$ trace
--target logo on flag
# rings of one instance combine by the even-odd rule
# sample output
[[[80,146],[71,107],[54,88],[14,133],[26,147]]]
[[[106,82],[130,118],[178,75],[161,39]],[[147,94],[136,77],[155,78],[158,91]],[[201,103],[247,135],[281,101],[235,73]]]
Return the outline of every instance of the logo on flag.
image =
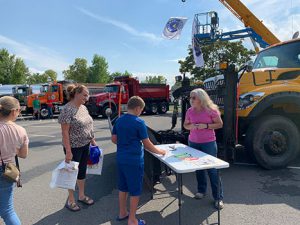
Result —
[[[165,27],[163,32],[163,36],[168,39],[179,39],[181,34],[181,32],[187,20],[187,18],[177,17],[173,17],[169,19]]]
[[[195,35],[197,32],[196,22],[195,19],[193,23],[192,34],[192,45],[193,55],[196,67],[204,67],[204,60],[203,55],[200,44],[195,37]]]

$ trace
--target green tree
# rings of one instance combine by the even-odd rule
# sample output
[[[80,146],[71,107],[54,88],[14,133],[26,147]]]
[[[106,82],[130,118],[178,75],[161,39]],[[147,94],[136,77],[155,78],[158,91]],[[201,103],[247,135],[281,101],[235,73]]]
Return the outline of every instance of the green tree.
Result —
[[[110,79],[108,69],[108,64],[105,58],[99,55],[95,54],[92,61],[92,65],[89,69],[89,75],[87,81],[87,82],[92,83],[107,83]]]
[[[213,44],[203,46],[202,51],[205,63],[203,68],[199,68],[195,66],[193,54],[191,46],[189,46],[188,51],[188,56],[183,60],[179,60],[178,62],[180,65],[179,71],[183,74],[185,73],[189,73],[193,76],[195,80],[203,81],[208,78],[219,74],[219,72],[214,69],[216,62],[222,59],[225,59],[232,63],[236,64],[238,67],[242,65],[251,59],[251,56],[255,55],[255,51],[247,49],[243,45],[242,41],[232,42],[226,41],[222,42],[218,41]]]
[[[166,83],[166,78],[164,76],[160,75],[156,76],[147,76],[145,81],[144,82],[144,83],[155,84],[162,84]]]
[[[87,60],[83,58],[76,58],[74,64],[70,65],[68,70],[64,70],[63,72],[65,79],[69,80],[73,80],[77,82],[84,83],[86,83],[88,79],[89,73],[89,69],[87,64]]]
[[[110,81],[109,79],[110,83],[112,81],[117,77],[122,76],[127,76],[132,77],[133,76],[132,73],[131,73],[126,70],[125,71],[124,73],[117,71],[110,74]]]
[[[48,78],[52,80],[50,81],[56,81],[57,79],[57,72],[56,72],[53,70],[49,69],[45,71],[44,74],[44,75],[48,81]]]
[[[29,71],[24,62],[22,59],[15,57],[15,55],[10,55],[7,49],[1,49],[0,52],[0,83],[3,84],[20,84],[25,83],[26,79],[29,74]]]

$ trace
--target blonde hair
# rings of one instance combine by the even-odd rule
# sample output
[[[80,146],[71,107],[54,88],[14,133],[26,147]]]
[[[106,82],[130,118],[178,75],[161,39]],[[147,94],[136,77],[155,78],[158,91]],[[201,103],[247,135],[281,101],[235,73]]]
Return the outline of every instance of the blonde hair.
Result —
[[[19,102],[16,98],[9,96],[5,96],[0,98],[0,115],[4,116],[5,117],[9,116],[12,110],[15,110],[19,108]]]
[[[84,89],[85,90],[89,90],[88,89],[86,86],[78,84],[77,85],[73,84],[72,84],[68,86],[66,91],[67,93],[67,100],[69,100],[69,101],[73,99],[74,99],[76,93],[82,93]]]
[[[141,107],[143,109],[145,107],[145,103],[141,97],[137,96],[132,96],[129,100],[127,104],[128,109],[131,109],[132,110],[136,108],[137,107]]]
[[[191,93],[191,95],[193,94],[199,99],[201,103],[201,107],[207,110],[215,110],[219,111],[219,109],[217,105],[213,103],[213,102],[209,96],[206,91],[201,88],[196,88],[198,89],[194,89]]]

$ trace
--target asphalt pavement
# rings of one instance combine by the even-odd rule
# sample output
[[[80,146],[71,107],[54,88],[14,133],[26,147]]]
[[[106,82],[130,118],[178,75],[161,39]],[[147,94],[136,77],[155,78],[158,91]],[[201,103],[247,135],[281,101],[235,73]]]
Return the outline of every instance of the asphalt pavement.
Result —
[[[117,225],[128,224],[124,222],[116,222],[115,219],[118,214],[118,193],[116,187],[116,167],[115,163],[116,149],[110,141],[110,134],[107,121],[100,118],[95,121],[96,137],[98,144],[105,152],[103,172],[102,176],[87,176],[86,193],[95,200],[95,204],[89,207],[83,206],[81,212],[73,213],[63,208],[67,198],[67,191],[60,189],[51,189],[49,185],[52,171],[64,158],[61,143],[61,131],[56,119],[52,120],[33,121],[29,120],[18,120],[17,123],[25,127],[30,137],[30,153],[27,159],[20,161],[23,183],[23,188],[16,189],[15,196],[15,207],[23,225],[52,225],[56,224],[63,225]],[[224,197],[225,207],[221,212],[221,224],[228,225],[280,225],[300,225],[300,163],[297,158],[290,169],[286,169],[270,171],[262,169],[244,158],[242,164],[232,165],[227,169],[221,170],[222,181],[224,188]],[[183,176],[184,191],[182,210],[182,225],[213,224],[217,222],[217,213],[213,206],[210,188],[207,196],[201,200],[194,199],[193,194],[196,190],[196,180],[194,174],[187,174]],[[145,187],[142,195],[137,217],[145,219],[148,225],[178,225],[178,203],[176,197],[176,193],[156,196],[151,201],[149,190]],[[166,129],[170,127],[170,114],[162,116],[142,116],[148,125],[155,129]],[[164,177],[161,183],[155,187],[160,190],[172,190],[176,188],[175,175]]]

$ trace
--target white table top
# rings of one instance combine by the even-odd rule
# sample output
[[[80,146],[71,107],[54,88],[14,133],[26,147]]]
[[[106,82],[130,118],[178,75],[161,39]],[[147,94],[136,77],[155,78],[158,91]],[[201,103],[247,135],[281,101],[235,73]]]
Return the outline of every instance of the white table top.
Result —
[[[190,147],[183,144],[165,144],[163,145],[157,145],[155,146],[161,149],[167,150],[167,155],[163,156],[153,153],[147,150],[150,153],[161,161],[177,173],[188,173],[193,172],[198,170],[202,170],[214,168],[218,169],[227,168],[229,167],[229,164],[226,162],[217,158]]]

